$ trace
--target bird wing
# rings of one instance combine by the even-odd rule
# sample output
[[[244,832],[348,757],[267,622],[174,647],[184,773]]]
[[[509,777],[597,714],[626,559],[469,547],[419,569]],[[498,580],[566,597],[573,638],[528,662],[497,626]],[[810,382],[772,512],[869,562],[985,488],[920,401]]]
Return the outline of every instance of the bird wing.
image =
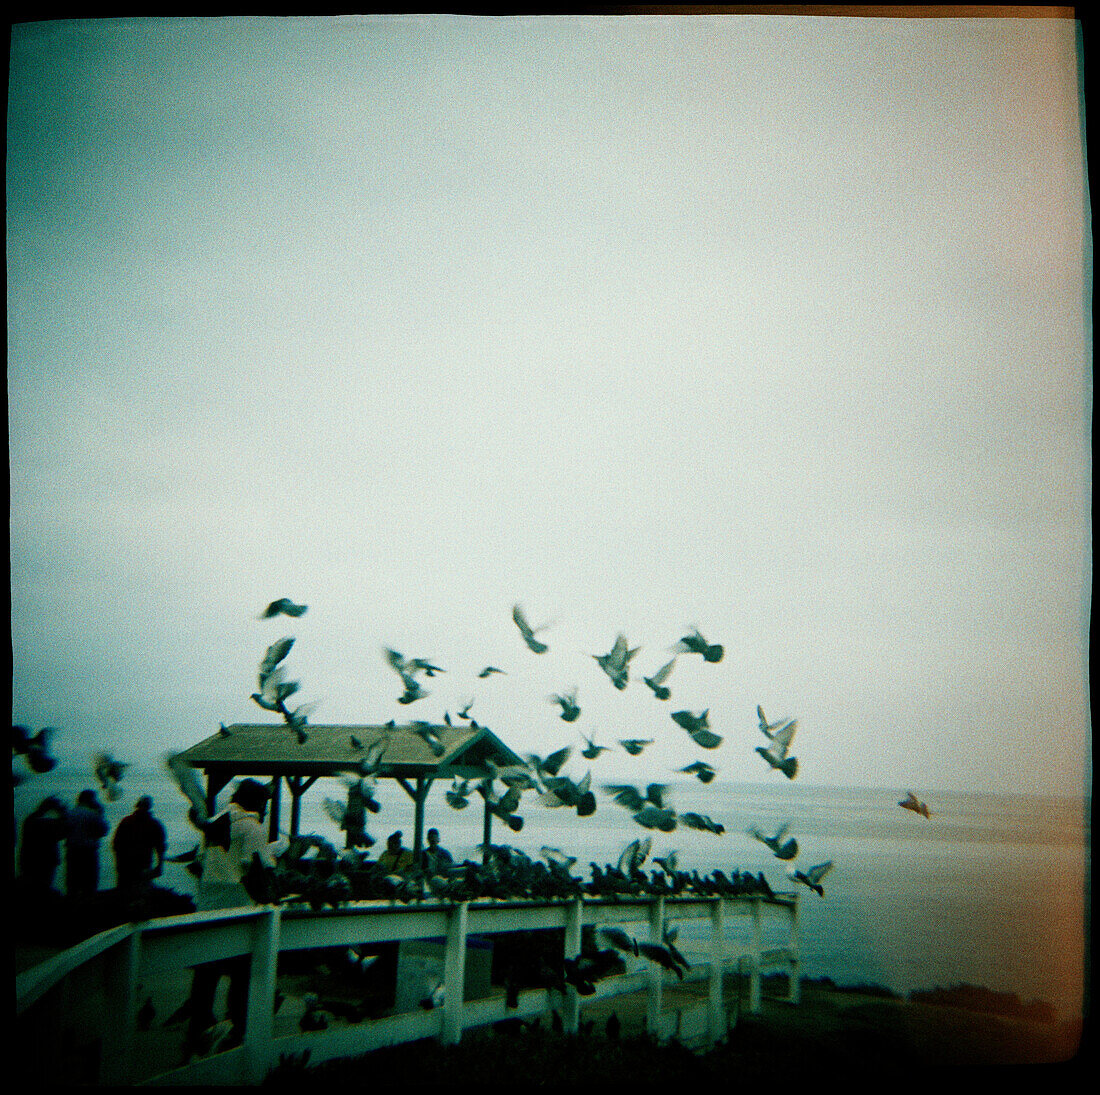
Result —
[[[792,742],[798,725],[797,719],[792,719],[785,724],[771,735],[771,740],[777,744],[783,751],[784,757]]]
[[[806,873],[807,877],[813,882],[820,883],[825,876],[829,873],[833,866],[832,860],[810,867]]]
[[[187,797],[201,822],[206,823],[211,819],[206,804],[206,797],[203,791],[195,769],[178,755],[169,755],[166,759],[166,765],[175,782],[183,794]]]
[[[259,683],[261,690],[268,674],[287,656],[295,641],[293,637],[287,636],[270,645],[267,649],[259,667]]]
[[[603,789],[612,794],[614,802],[633,811],[641,809],[645,803],[643,796],[637,789],[629,785],[604,785]]]
[[[668,662],[654,673],[651,677],[646,679],[652,684],[661,686],[669,677],[677,659],[675,657]]]

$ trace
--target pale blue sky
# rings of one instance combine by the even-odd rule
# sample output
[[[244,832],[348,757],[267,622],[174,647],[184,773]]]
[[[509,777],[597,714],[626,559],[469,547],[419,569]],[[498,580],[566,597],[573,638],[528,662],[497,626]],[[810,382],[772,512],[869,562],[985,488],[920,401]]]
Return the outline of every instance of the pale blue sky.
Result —
[[[9,400],[14,721],[59,727],[58,751],[152,755],[193,743],[223,722],[264,720],[249,698],[264,647],[284,633],[298,636],[288,663],[321,723],[440,717],[475,695],[474,714],[521,752],[623,737],[655,738],[650,753],[616,760],[626,778],[699,756],[668,711],[707,708],[724,745],[707,756],[728,779],[774,779],[757,755],[756,706],[801,720],[795,750],[805,782],[1047,792],[1082,786],[1089,738],[1084,639],[1091,596],[1091,227],[1084,190],[1074,23],[1049,19],[851,19],[768,17],[423,17],[113,20],[27,24],[13,28],[7,154]],[[689,623],[728,649],[719,665],[681,657],[663,705],[637,680],[618,693],[593,662],[623,630],[638,653],[635,678],[658,667]],[[404,708],[382,644],[443,664],[429,698]],[[528,653],[509,617],[516,600],[547,629],[548,655]],[[311,605],[301,621],[257,621],[267,601],[284,594]],[[546,696],[576,686],[584,714],[574,727],[560,721]],[[476,680],[490,661],[509,676]]]

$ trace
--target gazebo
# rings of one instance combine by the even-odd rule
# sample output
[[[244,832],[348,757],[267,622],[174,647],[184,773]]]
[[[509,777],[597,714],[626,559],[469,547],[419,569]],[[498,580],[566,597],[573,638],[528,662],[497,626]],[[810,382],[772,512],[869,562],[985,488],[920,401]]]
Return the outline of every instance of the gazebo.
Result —
[[[526,763],[488,729],[475,723],[459,726],[418,723],[398,725],[391,722],[384,725],[306,725],[301,734],[285,723],[228,725],[181,753],[178,759],[205,773],[207,808],[213,813],[217,794],[235,777],[250,777],[270,781],[269,833],[274,840],[280,828],[281,788],[285,781],[290,797],[290,835],[299,836],[301,798],[317,779],[361,771],[362,762],[382,745],[381,755],[371,775],[380,779],[393,779],[407,792],[414,804],[413,858],[419,860],[423,839],[424,803],[431,785],[437,779],[493,780],[493,767],[503,768]],[[486,797],[483,827],[483,844],[490,844],[492,811]]]

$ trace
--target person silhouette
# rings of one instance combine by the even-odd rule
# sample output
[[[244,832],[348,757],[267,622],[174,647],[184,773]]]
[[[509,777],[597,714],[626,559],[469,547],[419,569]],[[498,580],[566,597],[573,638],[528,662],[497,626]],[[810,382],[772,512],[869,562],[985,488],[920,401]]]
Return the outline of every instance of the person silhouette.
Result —
[[[162,874],[166,847],[166,832],[162,823],[152,815],[153,799],[145,794],[137,800],[134,811],[122,819],[116,828],[112,841],[116,870],[116,881],[118,889],[132,889],[149,882]]]

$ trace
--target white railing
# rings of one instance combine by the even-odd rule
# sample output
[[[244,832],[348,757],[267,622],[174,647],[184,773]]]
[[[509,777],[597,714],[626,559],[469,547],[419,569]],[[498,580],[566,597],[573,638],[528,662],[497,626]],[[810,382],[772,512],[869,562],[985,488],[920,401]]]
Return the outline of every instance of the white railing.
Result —
[[[626,993],[646,991],[646,1030],[660,1042],[676,1036],[712,1044],[725,1036],[732,1022],[723,992],[724,975],[732,968],[749,972],[749,1012],[761,1010],[761,974],[769,967],[788,973],[788,1001],[799,1002],[798,894],[778,894],[773,897],[650,897],[543,902],[483,900],[460,904],[361,902],[319,911],[275,906],[182,915],[112,928],[16,977],[17,1032],[24,1061],[40,1085],[63,1074],[76,1041],[85,1045],[84,1081],[115,1084],[258,1084],[283,1057],[309,1053],[310,1064],[367,1053],[379,1047],[430,1037],[454,1045],[465,1029],[559,1010],[565,1032],[576,1032],[584,1005]],[[583,926],[645,924],[649,940],[660,942],[668,923],[709,919],[709,947],[685,973],[684,982],[707,981],[706,1003],[666,1012],[662,1003],[665,987],[682,983],[655,963],[627,957],[627,972],[599,980],[592,996],[541,988],[522,990],[509,1007],[502,993],[480,1000],[464,1000],[467,936],[564,928],[564,958],[580,954]],[[443,939],[443,1004],[434,1010],[417,1010],[306,1034],[274,1036],[274,1006],[279,952],[429,939]],[[158,979],[182,975],[196,964],[247,954],[251,962],[246,1028],[242,1045],[169,1071],[153,1069],[137,1050],[139,995]],[[763,916],[773,912],[788,918],[787,946],[764,949]],[[748,939],[732,930],[748,917]]]

